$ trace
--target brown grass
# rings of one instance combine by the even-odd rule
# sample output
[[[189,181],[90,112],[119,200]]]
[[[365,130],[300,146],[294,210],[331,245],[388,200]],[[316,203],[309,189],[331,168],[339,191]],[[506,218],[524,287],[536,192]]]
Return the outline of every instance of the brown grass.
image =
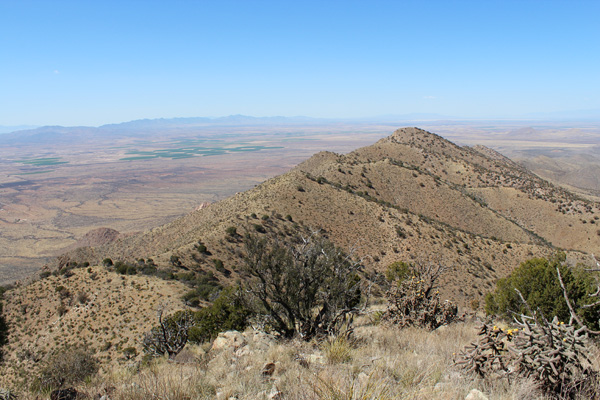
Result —
[[[252,347],[250,352],[228,349],[216,352],[204,351],[206,347],[190,346],[187,351],[196,356],[196,362],[187,364],[175,363],[161,357],[142,367],[118,367],[98,375],[91,381],[77,389],[91,395],[105,393],[108,388],[112,400],[171,399],[265,399],[279,391],[282,399],[301,400],[334,399],[339,400],[397,399],[464,399],[471,389],[479,389],[492,400],[525,399],[542,399],[533,382],[522,380],[513,382],[476,380],[462,375],[453,364],[454,354],[475,338],[475,324],[469,322],[450,325],[432,332],[410,328],[399,331],[391,327],[370,325],[365,319],[364,325],[357,327],[352,340],[333,340],[327,343],[306,343],[299,341],[276,342],[267,348]],[[276,367],[272,376],[264,376],[262,372],[266,363],[274,363]],[[343,347],[342,358],[331,358],[333,348],[336,355]],[[593,356],[597,367],[599,353],[595,349]],[[21,398],[34,398],[34,395],[25,393]]]

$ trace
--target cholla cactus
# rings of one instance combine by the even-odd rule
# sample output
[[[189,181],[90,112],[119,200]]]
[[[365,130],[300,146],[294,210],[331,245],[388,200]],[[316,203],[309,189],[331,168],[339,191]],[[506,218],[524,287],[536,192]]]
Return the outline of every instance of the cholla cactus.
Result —
[[[582,328],[577,329],[574,325],[558,321],[556,317],[550,322],[543,317],[535,315],[533,321],[523,317],[519,323],[522,327],[509,349],[515,373],[521,376],[533,378],[539,384],[541,389],[549,393],[565,393],[580,388],[585,381],[589,386],[597,377],[597,373],[592,369],[592,365],[586,354],[587,335]]]
[[[581,393],[583,389],[594,390],[597,380],[597,372],[593,370],[591,363],[586,354],[587,335],[584,330],[569,323],[560,322],[557,318],[550,322],[535,312],[533,317],[520,316],[516,329],[503,329],[485,322],[480,329],[478,341],[466,347],[456,359],[455,364],[468,373],[483,378],[491,379],[499,377],[509,379],[514,376],[533,378],[540,389],[548,395],[569,398],[575,393]]]
[[[17,396],[12,391],[8,389],[0,388],[0,400],[16,400],[17,398]]]
[[[509,371],[507,363],[507,342],[512,340],[513,330],[505,330],[492,324],[484,323],[480,328],[478,334],[479,338],[478,341],[467,346],[454,362],[468,373],[482,378],[494,376],[507,376]]]
[[[458,319],[458,309],[456,305],[448,301],[441,302],[439,291],[435,289],[435,282],[443,269],[439,267],[422,268],[415,275],[395,285],[388,291],[387,296],[389,305],[382,318],[382,319],[400,327],[416,326],[432,330]]]

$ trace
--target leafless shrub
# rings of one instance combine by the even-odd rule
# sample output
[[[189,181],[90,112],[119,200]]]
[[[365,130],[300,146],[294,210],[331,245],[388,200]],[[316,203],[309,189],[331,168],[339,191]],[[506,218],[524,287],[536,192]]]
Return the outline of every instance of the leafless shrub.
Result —
[[[164,306],[160,306],[157,312],[159,324],[146,333],[143,340],[143,347],[145,352],[155,357],[159,357],[166,354],[170,357],[178,354],[185,346],[188,340],[188,333],[193,324],[193,317],[191,311],[187,310],[183,311],[179,311],[173,315],[168,317],[164,317]]]
[[[381,319],[402,328],[412,326],[422,327],[431,330],[459,319],[457,306],[449,301],[441,301],[439,292],[436,288],[436,281],[444,270],[442,266],[432,266],[426,267],[418,266],[413,276],[400,282],[392,287],[387,293],[388,307]]]
[[[306,340],[319,336],[336,335],[345,327],[349,327],[353,315],[357,310],[361,295],[360,273],[361,265],[320,235],[313,233],[309,238],[299,238],[298,243],[283,243],[275,238],[271,240],[253,235],[247,234],[245,238],[246,252],[244,272],[246,276],[244,287],[254,301],[260,305],[257,313],[266,315],[270,319],[273,329],[285,337],[290,338],[297,334]]]
[[[61,351],[50,358],[42,369],[39,376],[34,382],[32,389],[36,391],[44,392],[63,387],[67,385],[74,385],[95,374],[98,370],[98,362],[91,352],[85,349],[77,348],[72,348]]]

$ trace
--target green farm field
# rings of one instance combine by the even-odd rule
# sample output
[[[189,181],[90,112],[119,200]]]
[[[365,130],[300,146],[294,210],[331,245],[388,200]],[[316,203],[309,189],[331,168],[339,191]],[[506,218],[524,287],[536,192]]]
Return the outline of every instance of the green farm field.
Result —
[[[81,244],[80,239],[93,228],[108,227],[124,233],[150,229],[188,213],[204,203],[212,203],[252,187],[291,168],[319,151],[347,152],[373,143],[402,126],[418,125],[462,145],[483,144],[521,162],[541,176],[576,190],[583,195],[597,195],[600,191],[600,130],[599,124],[533,124],[527,121],[437,122],[412,121],[395,124],[351,123],[332,123],[319,125],[208,127],[127,132],[116,135],[89,135],[84,131],[59,135],[60,140],[45,141],[12,140],[0,144],[0,284],[13,282],[39,270],[48,261],[65,250]]]
[[[356,136],[343,133],[341,127],[322,134],[321,129],[303,127],[292,131],[266,128],[240,128],[235,131],[219,129],[209,132],[193,132],[171,137],[167,134],[110,138],[86,138],[66,146],[29,143],[0,146],[0,285],[21,279],[38,270],[53,257],[76,244],[90,230],[102,227],[109,227],[123,233],[145,230],[163,224],[192,211],[203,203],[212,203],[254,186],[269,178],[285,172],[314,153],[323,150],[346,152],[362,145],[367,145],[388,134],[392,128],[382,127],[355,129]]]

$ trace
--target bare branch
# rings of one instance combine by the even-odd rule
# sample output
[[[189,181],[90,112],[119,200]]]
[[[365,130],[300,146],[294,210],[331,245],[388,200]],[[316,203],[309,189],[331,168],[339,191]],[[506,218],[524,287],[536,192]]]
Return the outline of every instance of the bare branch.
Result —
[[[596,272],[600,271],[600,262],[592,252],[592,259],[596,264],[596,268],[592,268],[586,269],[584,270],[592,272]]]
[[[570,300],[568,296],[567,291],[562,278],[558,265],[556,268],[559,280],[562,290],[564,298],[570,311],[571,317],[573,319],[580,325],[583,330],[591,334],[596,335],[600,334],[600,331],[595,331],[588,328],[581,320],[574,310]]]
[[[530,307],[528,303],[525,299],[520,291],[516,287],[514,290],[516,291],[524,305],[525,305],[527,309],[532,316],[532,319],[536,319],[533,317],[535,313],[533,311]]]

